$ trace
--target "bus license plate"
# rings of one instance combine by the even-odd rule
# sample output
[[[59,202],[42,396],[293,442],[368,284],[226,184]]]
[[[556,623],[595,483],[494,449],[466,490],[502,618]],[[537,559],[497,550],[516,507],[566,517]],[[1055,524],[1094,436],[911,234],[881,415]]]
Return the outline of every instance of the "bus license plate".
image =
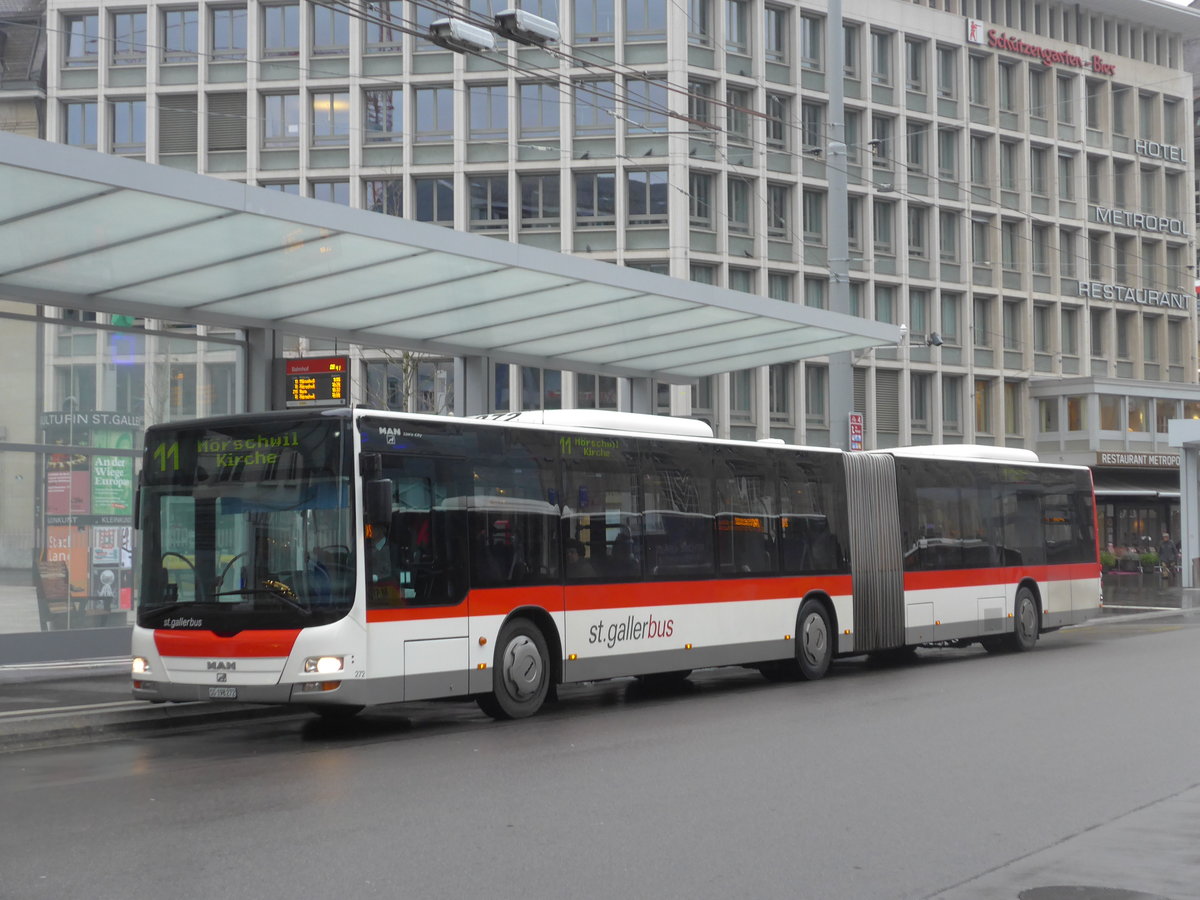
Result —
[[[208,692],[209,699],[237,699],[237,687],[209,687]]]

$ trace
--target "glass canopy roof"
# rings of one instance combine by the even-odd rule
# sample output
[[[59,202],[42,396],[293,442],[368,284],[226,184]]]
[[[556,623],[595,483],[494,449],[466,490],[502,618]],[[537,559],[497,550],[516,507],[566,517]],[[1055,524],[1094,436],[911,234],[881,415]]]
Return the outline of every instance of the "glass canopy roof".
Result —
[[[0,132],[0,295],[84,309],[199,323],[256,326],[359,343],[550,367],[678,382],[709,374],[898,342],[899,327],[512,243]]]

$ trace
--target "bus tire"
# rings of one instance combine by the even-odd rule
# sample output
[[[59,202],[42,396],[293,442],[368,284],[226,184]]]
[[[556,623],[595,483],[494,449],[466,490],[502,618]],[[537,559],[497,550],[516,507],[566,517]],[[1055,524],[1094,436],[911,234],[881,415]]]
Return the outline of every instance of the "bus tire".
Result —
[[[1014,629],[1008,640],[1011,649],[1022,652],[1032,650],[1038,641],[1040,619],[1037,599],[1032,591],[1025,585],[1017,590],[1014,606]]]
[[[833,635],[829,615],[824,605],[817,600],[809,598],[802,604],[798,616],[796,642],[796,660],[801,678],[805,680],[817,680],[825,675],[831,663],[833,652]]]
[[[538,627],[528,619],[518,617],[506,622],[497,638],[493,666],[493,692],[478,696],[477,701],[481,709],[494,719],[503,720],[529,717],[536,713],[546,700],[550,688],[551,674],[546,640]]]

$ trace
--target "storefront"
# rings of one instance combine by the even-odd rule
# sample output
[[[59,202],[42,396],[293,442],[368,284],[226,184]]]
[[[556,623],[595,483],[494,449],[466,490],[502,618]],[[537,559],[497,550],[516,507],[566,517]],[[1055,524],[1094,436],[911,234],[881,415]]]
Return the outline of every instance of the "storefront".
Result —
[[[1099,532],[1102,547],[1112,546],[1119,552],[1157,550],[1164,532],[1179,542],[1181,535],[1179,473],[1179,456],[1173,453],[1102,452],[1097,457],[1093,471],[1096,494]]]

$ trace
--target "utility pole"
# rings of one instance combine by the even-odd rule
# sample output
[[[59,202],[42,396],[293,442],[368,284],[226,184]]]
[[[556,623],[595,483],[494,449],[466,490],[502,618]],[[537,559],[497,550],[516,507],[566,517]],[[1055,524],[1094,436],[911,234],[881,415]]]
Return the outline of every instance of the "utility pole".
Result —
[[[835,312],[850,315],[849,252],[848,227],[848,156],[845,138],[844,68],[845,44],[842,7],[842,0],[829,0],[826,22],[827,66],[826,76],[829,96],[826,171],[828,186],[828,242],[830,281],[830,309]],[[854,400],[852,351],[843,351],[829,355],[829,414],[831,446],[847,450],[850,445],[849,422]]]

